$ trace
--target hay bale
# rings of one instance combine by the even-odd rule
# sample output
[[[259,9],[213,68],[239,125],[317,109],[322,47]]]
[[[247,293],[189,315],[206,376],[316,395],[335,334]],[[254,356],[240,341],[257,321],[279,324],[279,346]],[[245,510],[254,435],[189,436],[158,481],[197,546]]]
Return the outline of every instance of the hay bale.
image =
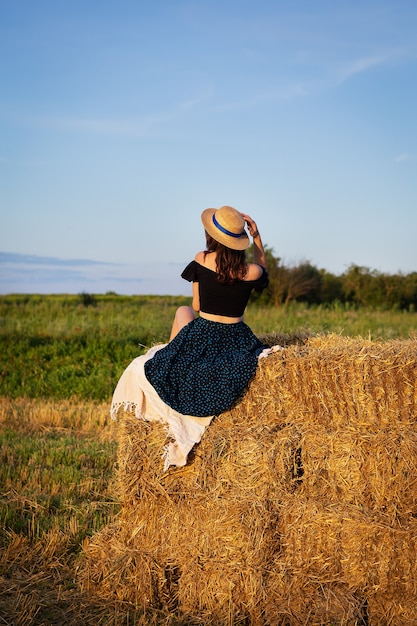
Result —
[[[162,453],[166,440],[164,427],[124,415],[120,423],[119,486],[123,506],[117,522],[94,536],[85,550],[79,577],[82,588],[103,597],[113,596],[140,606],[152,614],[175,615],[194,623],[227,624],[399,624],[405,626],[417,623],[417,426],[417,341],[375,342],[331,336],[311,338],[262,360],[247,393],[230,412],[217,416],[193,451],[186,466],[163,471]]]

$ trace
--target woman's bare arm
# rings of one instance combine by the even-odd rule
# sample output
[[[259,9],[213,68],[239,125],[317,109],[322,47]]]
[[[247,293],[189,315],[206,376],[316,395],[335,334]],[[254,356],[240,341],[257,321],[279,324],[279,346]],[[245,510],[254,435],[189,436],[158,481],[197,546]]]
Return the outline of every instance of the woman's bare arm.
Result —
[[[192,285],[192,307],[194,311],[199,312],[200,310],[199,288],[199,283],[197,282],[193,282]]]
[[[266,256],[263,245],[262,240],[255,222],[249,215],[241,213],[244,218],[248,228],[250,234],[253,239],[253,245],[254,257],[253,262],[258,265],[262,266],[263,268],[267,269],[267,263]]]

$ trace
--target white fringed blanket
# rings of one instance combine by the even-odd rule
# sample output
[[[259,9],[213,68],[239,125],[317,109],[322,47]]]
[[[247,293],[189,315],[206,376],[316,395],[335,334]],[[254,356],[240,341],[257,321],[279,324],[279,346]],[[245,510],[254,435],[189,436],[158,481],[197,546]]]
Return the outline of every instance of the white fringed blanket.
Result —
[[[144,372],[144,365],[148,359],[152,358],[156,351],[162,348],[167,344],[162,344],[152,348],[145,354],[134,359],[122,374],[114,392],[110,412],[112,419],[116,419],[120,408],[133,413],[137,418],[141,418],[147,421],[159,421],[167,426],[167,436],[173,440],[166,446],[164,454],[165,461],[164,470],[168,470],[169,465],[182,466],[186,464],[188,455],[193,446],[200,441],[205,429],[211,422],[212,416],[202,418],[180,414],[163,402],[147,379]]]

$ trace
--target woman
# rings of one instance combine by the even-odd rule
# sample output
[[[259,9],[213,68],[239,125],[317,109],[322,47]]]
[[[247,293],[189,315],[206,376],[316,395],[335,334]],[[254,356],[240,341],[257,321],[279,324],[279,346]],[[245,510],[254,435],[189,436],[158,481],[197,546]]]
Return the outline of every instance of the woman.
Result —
[[[169,343],[145,363],[145,375],[163,401],[179,413],[200,417],[218,414],[230,408],[244,391],[255,372],[259,355],[265,347],[244,322],[244,313],[252,290],[262,291],[268,284],[266,258],[259,232],[253,218],[225,205],[219,209],[206,209],[201,216],[206,234],[207,249],[196,254],[195,259],[183,270],[182,277],[193,283],[193,294],[192,307],[180,306],[175,315]],[[244,250],[249,247],[250,241],[245,229],[245,222],[253,239],[254,263],[247,263]],[[199,312],[197,319],[194,312]]]

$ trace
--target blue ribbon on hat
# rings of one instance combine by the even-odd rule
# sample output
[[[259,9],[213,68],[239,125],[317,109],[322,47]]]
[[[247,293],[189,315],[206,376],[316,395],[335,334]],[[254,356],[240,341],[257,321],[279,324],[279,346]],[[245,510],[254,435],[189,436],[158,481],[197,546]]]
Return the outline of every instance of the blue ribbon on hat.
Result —
[[[212,220],[213,222],[217,229],[218,229],[225,234],[232,237],[239,238],[245,233],[244,229],[241,233],[237,234],[230,231],[225,228],[219,224],[215,217],[213,213]]]

